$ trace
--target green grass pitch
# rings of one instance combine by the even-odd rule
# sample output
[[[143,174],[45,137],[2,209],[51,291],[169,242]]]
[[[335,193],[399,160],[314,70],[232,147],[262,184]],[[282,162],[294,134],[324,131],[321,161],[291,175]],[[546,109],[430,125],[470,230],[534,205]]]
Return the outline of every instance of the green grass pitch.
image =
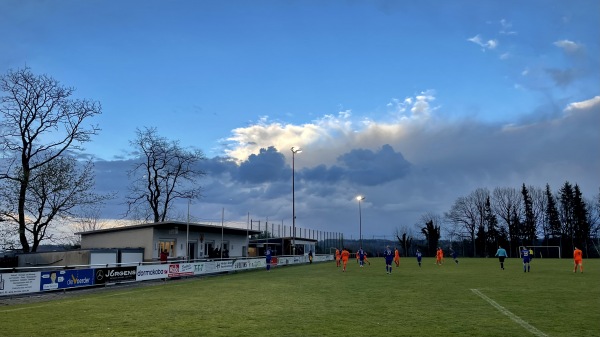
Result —
[[[600,260],[584,260],[584,273],[573,274],[572,259],[533,259],[531,273],[524,273],[519,258],[507,259],[505,270],[501,270],[497,259],[460,259],[459,266],[447,257],[444,266],[436,266],[433,259],[424,257],[421,269],[414,258],[402,258],[400,266],[387,276],[383,258],[371,258],[371,264],[360,269],[354,259],[349,261],[347,271],[343,272],[332,262],[276,268],[269,272],[262,270],[210,277],[173,280],[142,287],[115,287],[49,301],[0,307],[0,336],[405,336],[600,336]]]

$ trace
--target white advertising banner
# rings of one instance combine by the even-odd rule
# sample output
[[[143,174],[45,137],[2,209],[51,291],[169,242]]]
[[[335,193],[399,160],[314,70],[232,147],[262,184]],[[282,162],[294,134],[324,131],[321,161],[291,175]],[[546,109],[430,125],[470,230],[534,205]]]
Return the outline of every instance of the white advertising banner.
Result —
[[[157,265],[147,265],[137,266],[136,281],[139,281],[155,279],[168,278],[169,270],[169,264],[161,264]]]
[[[23,273],[0,273],[0,296],[5,295],[11,295],[28,293],[35,292],[39,292],[40,290],[41,272],[27,272]]]
[[[262,268],[266,267],[266,263],[265,259],[242,259],[238,260],[234,260],[234,270],[246,270],[251,269]]]
[[[169,264],[169,268],[168,277],[172,277],[193,276],[194,274],[194,265],[191,263],[177,263],[175,264]]]

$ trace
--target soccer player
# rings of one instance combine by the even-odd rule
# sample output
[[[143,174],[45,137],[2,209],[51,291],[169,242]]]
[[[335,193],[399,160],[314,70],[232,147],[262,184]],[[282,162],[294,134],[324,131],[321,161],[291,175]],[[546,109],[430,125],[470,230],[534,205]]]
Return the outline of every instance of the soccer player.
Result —
[[[416,256],[419,267],[421,267],[422,255],[422,254],[419,249],[417,249],[416,254]]]
[[[384,254],[386,265],[386,272],[387,274],[391,274],[392,270],[393,252],[391,250],[389,245],[388,245],[386,250],[385,250],[383,256]]]
[[[454,251],[451,247],[450,249],[451,255],[456,264],[460,263],[459,262],[458,260],[456,251]]]
[[[573,254],[574,262],[574,268],[573,272],[576,273],[577,270],[577,266],[579,266],[581,274],[582,273],[583,273],[582,255],[582,251],[578,248],[576,246]]]
[[[370,266],[370,262],[367,257],[367,253],[365,250],[364,255],[364,262],[369,264]]]
[[[396,267],[399,267],[400,259],[399,252],[397,248],[395,246],[394,257],[394,261],[396,265]]]
[[[533,260],[534,256],[534,252],[532,248],[529,249],[529,254],[530,262]]]
[[[340,250],[336,248],[335,257],[336,263],[336,267],[340,267],[341,265],[341,260],[340,262],[341,256]]]
[[[529,249],[526,248],[528,247],[523,247],[522,251],[521,249],[521,254],[523,262],[523,268],[524,272],[530,272],[530,255]]]
[[[443,252],[441,248],[442,247],[438,247],[436,253],[436,265],[441,266],[443,262]]]
[[[343,270],[341,271],[345,272],[348,260],[350,256],[350,252],[347,249],[343,248],[341,255],[342,262],[343,266]]]
[[[266,269],[269,273],[271,268],[272,253],[270,248],[268,246],[265,252],[266,264]]]
[[[500,265],[502,270],[504,270],[504,263],[506,256],[507,258],[507,254],[506,250],[499,245],[499,247],[495,255],[495,256],[499,258]]]
[[[362,248],[359,248],[358,252],[357,252],[359,260],[359,264],[361,268],[363,267],[364,263],[365,256],[365,252]]]

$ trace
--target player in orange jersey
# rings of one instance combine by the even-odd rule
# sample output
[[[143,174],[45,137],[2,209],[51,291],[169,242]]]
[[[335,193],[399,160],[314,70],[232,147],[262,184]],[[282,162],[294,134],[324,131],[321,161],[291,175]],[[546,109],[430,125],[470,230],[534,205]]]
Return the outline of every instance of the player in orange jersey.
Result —
[[[575,249],[573,253],[574,263],[574,268],[573,272],[576,273],[577,269],[577,266],[579,266],[581,274],[582,273],[583,273],[582,255],[582,251],[579,248],[575,247]]]
[[[370,264],[370,262],[367,257],[367,253],[368,252],[364,251],[364,261],[362,262],[367,263],[368,263],[369,266]]]
[[[443,262],[443,252],[441,248],[442,247],[438,247],[436,254],[436,265],[441,266]]]
[[[343,272],[345,272],[348,260],[350,256],[350,252],[344,248],[342,251],[341,256],[342,261],[343,265]]]
[[[394,255],[394,261],[397,267],[399,267],[400,259],[399,252],[397,248],[395,248]]]
[[[341,265],[341,260],[340,262],[341,256],[340,250],[336,248],[335,254],[336,266],[336,267],[340,267]]]

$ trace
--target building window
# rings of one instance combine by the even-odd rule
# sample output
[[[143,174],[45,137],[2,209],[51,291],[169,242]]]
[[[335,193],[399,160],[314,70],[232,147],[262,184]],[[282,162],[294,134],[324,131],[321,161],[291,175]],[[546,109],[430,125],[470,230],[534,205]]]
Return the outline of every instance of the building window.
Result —
[[[174,240],[160,240],[159,242],[159,246],[160,252],[165,251],[166,251],[169,257],[175,257],[176,255],[175,248],[176,248]]]

